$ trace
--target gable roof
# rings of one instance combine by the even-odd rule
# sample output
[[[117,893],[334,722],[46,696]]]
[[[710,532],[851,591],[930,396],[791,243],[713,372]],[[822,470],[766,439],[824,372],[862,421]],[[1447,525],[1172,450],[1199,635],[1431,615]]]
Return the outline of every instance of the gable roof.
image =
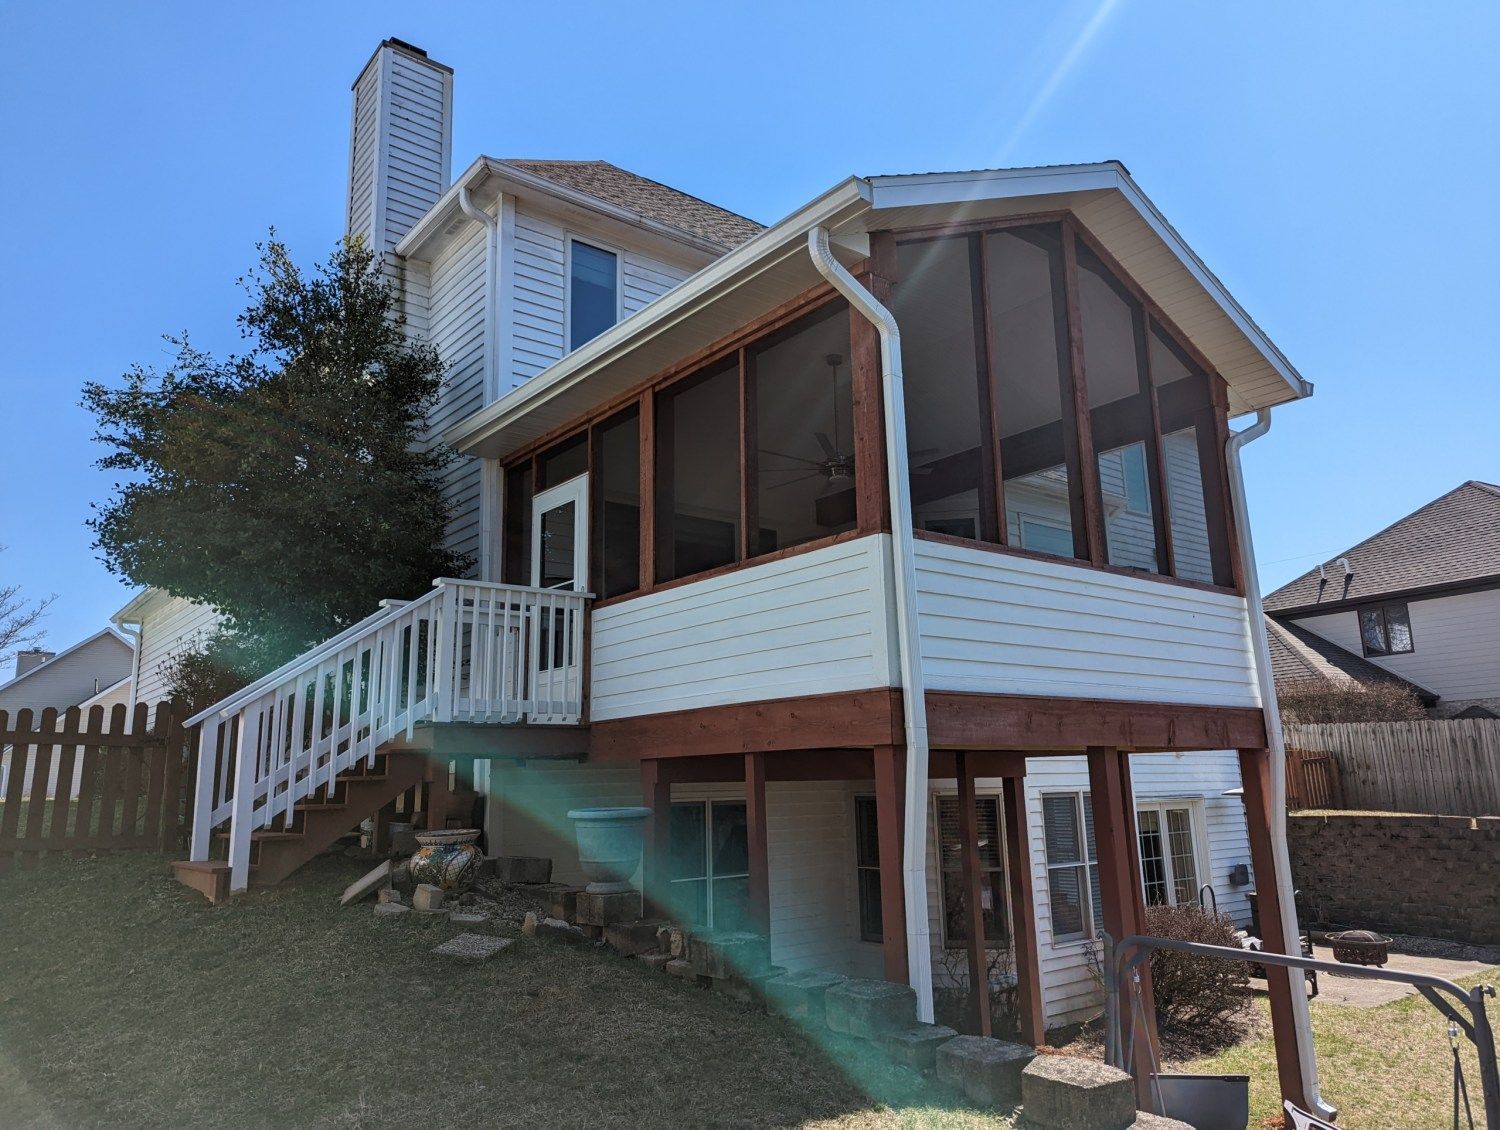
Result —
[[[738,246],[765,229],[760,223],[656,181],[643,177],[603,160],[553,160],[507,159],[502,163],[567,187],[729,249]]]
[[[1263,602],[1265,610],[1278,616],[1381,598],[1489,580],[1500,581],[1500,487],[1472,479],[1422,507],[1336,557],[1333,565],[1325,568],[1326,580],[1315,568],[1271,593]],[[1351,572],[1346,575],[1338,558],[1347,558]]]
[[[1368,684],[1382,682],[1407,686],[1428,706],[1434,705],[1440,697],[1425,688],[1390,672],[1296,624],[1279,622],[1267,615],[1266,626],[1274,682],[1281,688],[1312,682],[1355,683]]]
[[[42,672],[60,665],[71,656],[80,651],[88,648],[105,637],[111,638],[124,648],[127,653],[134,653],[134,644],[113,626],[105,628],[57,653],[42,663],[0,685],[0,691],[7,691]]]

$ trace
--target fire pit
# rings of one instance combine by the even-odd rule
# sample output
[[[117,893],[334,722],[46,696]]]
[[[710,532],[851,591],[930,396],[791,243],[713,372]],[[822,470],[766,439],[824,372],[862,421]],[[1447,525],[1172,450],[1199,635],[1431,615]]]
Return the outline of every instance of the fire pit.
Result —
[[[1332,949],[1335,959],[1342,963],[1369,966],[1383,966],[1388,962],[1390,939],[1372,931],[1364,930],[1347,930],[1328,935],[1327,939]]]

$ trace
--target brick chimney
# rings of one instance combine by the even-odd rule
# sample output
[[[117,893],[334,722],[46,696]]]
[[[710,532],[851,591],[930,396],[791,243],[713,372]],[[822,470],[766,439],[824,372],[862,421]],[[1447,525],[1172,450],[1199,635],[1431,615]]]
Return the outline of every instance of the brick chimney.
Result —
[[[56,657],[56,652],[38,649],[28,649],[17,652],[15,662],[15,677],[20,677]]]
[[[389,253],[450,185],[453,69],[429,59],[425,51],[395,38],[382,41],[354,84],[346,232],[363,235],[371,249],[389,262]]]

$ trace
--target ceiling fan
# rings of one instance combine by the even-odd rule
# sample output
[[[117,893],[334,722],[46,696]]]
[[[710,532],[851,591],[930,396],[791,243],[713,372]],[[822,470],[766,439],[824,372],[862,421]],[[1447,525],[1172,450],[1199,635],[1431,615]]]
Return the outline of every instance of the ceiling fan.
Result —
[[[833,419],[833,440],[823,431],[813,431],[812,436],[824,458],[818,459],[762,448],[761,454],[793,461],[800,467],[764,468],[765,473],[796,475],[768,488],[774,490],[822,477],[826,480],[825,492],[850,487],[855,475],[855,461],[852,449],[847,453],[843,450],[838,407],[838,369],[844,360],[843,355],[831,353],[824,356],[824,362],[829,369],[831,414]],[[935,453],[937,449],[929,448],[911,452],[909,456],[914,457]]]

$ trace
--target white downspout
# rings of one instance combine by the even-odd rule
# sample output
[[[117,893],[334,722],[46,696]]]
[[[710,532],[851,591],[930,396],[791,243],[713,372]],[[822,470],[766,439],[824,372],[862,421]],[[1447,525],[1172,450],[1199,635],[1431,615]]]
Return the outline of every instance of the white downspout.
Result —
[[[869,293],[831,254],[827,229],[819,225],[808,232],[808,249],[816,268],[878,332],[881,343],[883,399],[892,529],[891,537],[898,650],[900,663],[906,751],[906,777],[903,855],[903,886],[906,912],[909,985],[916,991],[918,1018],[929,1024],[934,1018],[926,862],[929,751],[924,678],[920,654],[911,506],[899,327],[892,313]]]
[[[461,184],[457,200],[463,213],[483,226],[485,233],[485,291],[483,345],[484,387],[483,404],[490,404],[499,397],[499,311],[502,298],[499,285],[500,229],[499,213],[504,208],[503,195],[496,200],[497,216],[492,216],[474,202],[468,184]],[[500,513],[503,497],[494,460],[485,460],[480,487],[480,576],[487,580],[498,580],[499,571],[494,548],[503,518]]]
[[[1271,843],[1278,900],[1282,907],[1284,953],[1295,955],[1301,953],[1292,877],[1286,838],[1286,793],[1285,744],[1272,673],[1269,648],[1239,455],[1242,447],[1268,433],[1271,423],[1270,409],[1260,409],[1255,424],[1229,436],[1226,447],[1231,492],[1242,562],[1251,642],[1254,649],[1256,676],[1262,701],[1269,749],[1271,790]],[[1303,1089],[1315,1115],[1330,1120],[1338,1113],[1321,1098],[1308,1003],[1305,993],[1293,991],[1292,1002]]]

